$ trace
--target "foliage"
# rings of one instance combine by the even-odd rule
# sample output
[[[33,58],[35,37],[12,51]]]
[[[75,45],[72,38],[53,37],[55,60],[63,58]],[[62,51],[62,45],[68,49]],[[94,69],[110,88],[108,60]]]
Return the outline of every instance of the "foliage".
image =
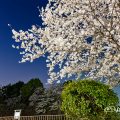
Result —
[[[69,84],[65,86],[62,92],[62,105],[61,109],[66,113],[64,114],[74,117],[79,117],[83,118],[84,117],[88,117],[92,116],[92,118],[96,116],[105,116],[104,109],[108,106],[116,106],[118,103],[118,98],[114,92],[110,89],[109,90],[109,86],[102,84],[99,82],[98,82],[91,80],[76,80],[78,81],[73,81],[69,83]]]
[[[29,104],[30,106],[34,106],[35,108],[36,114],[60,114],[61,112],[60,110],[61,100],[60,98],[62,89],[62,85],[57,85],[55,86],[51,86],[50,88],[46,89],[44,90],[46,91],[41,91],[41,88],[37,88],[34,93],[30,96],[29,100],[30,102]]]
[[[106,114],[108,115],[105,116],[105,120],[120,120],[120,113],[113,112],[111,113],[112,112]]]
[[[69,81],[65,81],[63,84],[63,86],[65,86],[72,82],[72,80],[67,80]]]
[[[38,87],[42,89],[43,92],[44,90],[44,89],[43,85],[39,79],[31,79],[31,80],[27,82],[29,83],[23,84],[25,83],[20,81],[12,85],[10,84],[6,86],[3,86],[0,91],[0,116],[9,116],[13,115],[14,110],[17,109],[22,109],[22,115],[29,115],[29,114],[33,115],[35,114],[35,110],[34,107],[30,106],[29,105],[29,99],[30,95],[34,94],[33,93]]]
[[[48,53],[47,62],[47,67],[49,67],[49,72],[50,78],[48,82],[52,83],[55,80],[66,77],[69,77],[73,75],[79,76],[80,72],[87,72],[87,77],[94,79],[98,79],[102,77],[109,78],[107,82],[113,86],[118,83],[119,79],[115,79],[120,77],[120,63],[119,65],[120,59],[120,22],[120,0],[50,0],[45,9],[40,11],[44,26],[40,27],[33,25],[32,28],[27,31],[19,30],[21,31],[17,32],[13,29],[13,37],[17,43],[21,43],[17,46],[12,46],[18,49],[22,48],[23,51],[20,53],[24,55],[21,62],[30,61],[32,62],[33,60],[42,56]],[[55,71],[55,67],[59,66],[59,71]]]
[[[25,83],[20,81],[12,85],[10,84],[6,86],[5,85],[2,89],[2,93],[5,97],[9,98],[12,97],[16,97],[20,95],[20,90],[21,88],[24,84]]]
[[[21,88],[21,94],[23,98],[23,99],[27,99],[31,96],[29,95],[33,95],[32,94],[36,88],[40,87],[43,88],[43,85],[39,79],[35,78],[36,79],[32,79],[26,84]]]

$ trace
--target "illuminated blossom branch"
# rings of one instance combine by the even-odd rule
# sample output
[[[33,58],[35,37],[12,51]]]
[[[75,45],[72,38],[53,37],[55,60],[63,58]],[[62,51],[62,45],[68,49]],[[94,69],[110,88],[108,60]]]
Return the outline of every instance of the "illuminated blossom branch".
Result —
[[[117,84],[116,78],[119,79],[120,77],[119,72],[120,74],[120,0],[50,0],[45,9],[40,10],[40,15],[43,21],[43,27],[38,27],[34,25],[27,31],[21,31],[17,32],[13,29],[12,31],[14,35],[13,37],[16,42],[20,43],[19,46],[14,46],[12,47],[23,48],[23,52],[20,53],[24,55],[21,62],[31,61],[42,56],[46,53],[49,53],[47,60],[47,67],[49,67],[49,75],[50,77],[49,82],[53,82],[53,81],[61,78],[68,77],[74,75],[78,76],[82,72],[87,72],[87,76],[94,79],[98,79],[102,77],[109,78],[109,84]],[[59,71],[57,72],[54,70],[56,66],[59,66]]]

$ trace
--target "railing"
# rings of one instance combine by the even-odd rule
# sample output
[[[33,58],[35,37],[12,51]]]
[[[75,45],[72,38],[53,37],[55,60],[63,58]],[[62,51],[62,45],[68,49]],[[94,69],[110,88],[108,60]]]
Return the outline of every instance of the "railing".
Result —
[[[19,120],[115,120],[120,120],[120,116],[119,118],[115,116],[113,117],[112,118],[112,119],[110,118],[112,117],[107,117],[99,116],[99,118],[95,119],[81,118],[76,119],[74,118],[67,117],[64,115],[38,115],[34,116],[21,116]],[[15,120],[13,116],[7,116],[5,117],[0,117],[0,120]]]
[[[72,118],[65,117],[65,115],[40,115],[38,116],[22,116],[21,115],[20,120],[75,120]],[[5,117],[0,117],[0,120],[14,120],[14,117],[12,116],[9,116]],[[88,120],[84,118],[85,119],[82,118],[78,120]]]

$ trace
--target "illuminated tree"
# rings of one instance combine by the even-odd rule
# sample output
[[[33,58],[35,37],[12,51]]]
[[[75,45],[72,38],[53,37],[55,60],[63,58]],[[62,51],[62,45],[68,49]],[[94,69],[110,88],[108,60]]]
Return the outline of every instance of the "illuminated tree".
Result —
[[[47,61],[47,67],[49,67],[49,74],[50,78],[48,82],[52,83],[55,80],[60,79],[74,75],[78,77],[81,72],[87,72],[86,77],[89,77],[93,79],[100,79],[101,77],[108,78],[107,83],[112,85],[112,86],[117,84],[120,77],[120,0],[50,0],[45,9],[40,10],[40,15],[43,21],[43,26],[41,27],[33,25],[32,28],[27,31],[21,31],[17,32],[13,29],[12,31],[14,35],[13,36],[16,42],[21,43],[17,46],[12,46],[18,49],[22,48],[23,51],[19,52],[24,55],[21,62],[31,61],[31,62],[35,59],[45,55],[46,53],[48,54]],[[53,70],[57,67],[59,67],[59,71]]]

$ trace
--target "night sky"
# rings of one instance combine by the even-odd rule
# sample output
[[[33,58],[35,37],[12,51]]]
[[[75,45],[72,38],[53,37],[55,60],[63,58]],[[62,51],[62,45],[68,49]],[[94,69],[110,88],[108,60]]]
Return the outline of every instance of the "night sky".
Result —
[[[19,81],[23,81],[26,82],[32,78],[40,78],[41,81],[45,84],[47,81],[48,76],[47,73],[48,72],[45,61],[45,58],[41,58],[36,60],[32,63],[29,62],[25,63],[18,63],[18,61],[20,61],[22,56],[20,55],[18,50],[12,48],[12,44],[14,44],[14,40],[12,38],[12,33],[10,27],[8,27],[8,24],[11,24],[13,29],[17,30],[21,30],[19,29],[25,30],[29,29],[33,25],[41,25],[41,21],[39,17],[39,12],[37,8],[39,5],[40,9],[43,5],[45,7],[47,3],[47,0],[0,0],[0,86],[6,85],[10,83],[12,84]],[[120,93],[120,88],[118,87],[114,89],[119,95]]]
[[[8,27],[8,24],[11,24],[12,27],[17,30],[21,30],[19,29],[25,30],[30,29],[32,25],[36,24],[41,25],[41,21],[39,17],[39,11],[37,7],[39,6],[40,7],[44,6],[47,4],[47,0],[0,0],[0,86],[3,85],[9,84],[10,83],[14,83],[20,80],[26,82],[32,78],[40,78],[42,82],[46,83],[48,78],[46,65],[45,62],[45,58],[41,58],[36,60],[32,63],[29,62],[25,63],[18,63],[18,61],[20,61],[22,56],[20,55],[18,50],[11,48],[12,44],[14,44],[14,40],[12,38],[12,33],[10,27]]]

